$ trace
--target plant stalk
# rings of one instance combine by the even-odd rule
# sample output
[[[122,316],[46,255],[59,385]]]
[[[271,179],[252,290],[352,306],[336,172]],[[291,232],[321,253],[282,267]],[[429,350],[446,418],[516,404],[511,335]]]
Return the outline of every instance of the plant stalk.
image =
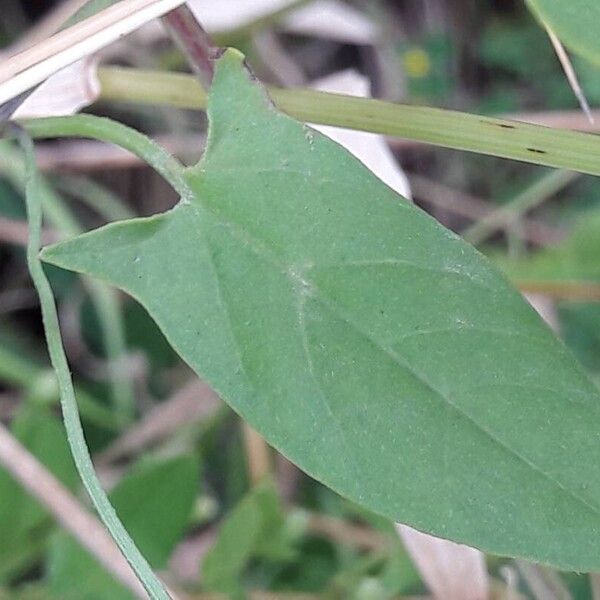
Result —
[[[69,136],[94,139],[114,144],[131,152],[157,171],[183,198],[190,198],[191,192],[183,176],[184,167],[173,156],[152,140],[134,129],[110,119],[82,114],[65,117],[52,117],[37,119],[25,120],[20,123],[32,138],[37,139],[63,137]]]
[[[488,155],[596,175],[600,175],[600,136],[578,132],[561,130],[514,121],[434,108],[398,104],[365,98],[360,98],[303,89],[289,90],[269,88],[270,95],[280,110],[297,119],[311,123],[359,130],[412,140],[427,144]],[[98,72],[101,88],[100,100],[121,101],[202,110],[206,108],[206,93],[196,77],[176,73],[109,67],[103,67]]]
[[[101,486],[94,469],[86,442],[79,414],[72,380],[60,333],[57,311],[51,287],[45,274],[39,256],[41,226],[42,222],[42,205],[38,187],[38,174],[35,167],[35,158],[32,141],[27,135],[20,135],[20,141],[26,155],[27,171],[26,203],[30,227],[30,237],[27,249],[27,261],[31,276],[40,298],[44,325],[50,357],[58,379],[64,421],[68,440],[74,461],[83,483],[100,517],[148,593],[152,600],[170,600],[170,597],[125,529]]]

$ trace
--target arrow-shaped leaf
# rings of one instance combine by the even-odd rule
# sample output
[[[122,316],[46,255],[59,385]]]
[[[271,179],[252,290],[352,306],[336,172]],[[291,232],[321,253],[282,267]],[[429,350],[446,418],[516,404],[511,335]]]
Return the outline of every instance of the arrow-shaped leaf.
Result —
[[[45,250],[45,261],[107,280],[137,298],[149,311],[179,354],[273,445],[309,473],[342,494],[378,512],[422,530],[500,554],[520,556],[580,571],[600,568],[600,406],[597,392],[575,361],[498,271],[478,252],[389,189],[341,147],[306,126],[274,110],[261,87],[250,80],[236,51],[228,51],[219,62],[208,109],[211,127],[205,159],[185,174],[190,190],[175,209],[157,216],[117,223]]]

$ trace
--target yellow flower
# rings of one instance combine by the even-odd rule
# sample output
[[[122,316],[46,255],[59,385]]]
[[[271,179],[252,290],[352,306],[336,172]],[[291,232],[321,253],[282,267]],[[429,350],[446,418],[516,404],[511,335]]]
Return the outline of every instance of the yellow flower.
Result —
[[[431,71],[431,61],[428,54],[423,50],[419,48],[415,48],[405,52],[403,59],[404,59],[404,65],[407,75],[412,78],[417,78],[419,79],[427,77]]]

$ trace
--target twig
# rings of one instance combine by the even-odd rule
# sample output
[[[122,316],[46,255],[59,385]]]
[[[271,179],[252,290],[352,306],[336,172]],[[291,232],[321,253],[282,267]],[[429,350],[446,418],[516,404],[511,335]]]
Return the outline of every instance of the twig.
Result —
[[[214,75],[214,67],[213,63],[217,55],[217,49],[210,37],[203,28],[190,8],[185,4],[166,14],[162,19],[168,31],[187,59],[192,69],[199,78],[205,89],[209,89]]]
[[[32,455],[18,442],[4,426],[0,424],[0,464],[34,497],[50,512],[61,526],[67,531],[103,565],[105,569],[137,597],[145,600],[147,596],[131,568],[101,523],[87,511],[71,493]]]
[[[386,536],[368,527],[347,522],[347,521],[326,515],[315,513],[309,513],[308,518],[308,531],[314,535],[324,537],[337,543],[350,546],[365,551],[383,551],[390,547],[390,539]]]
[[[212,414],[222,404],[217,396],[202,380],[194,379],[185,385],[168,400],[162,403],[148,413],[141,422],[133,426],[96,457],[97,464],[101,465],[116,461],[128,456],[135,454],[167,437],[183,425],[196,422]]]
[[[306,77],[301,68],[279,41],[276,33],[270,29],[265,29],[257,32],[253,39],[253,45],[258,55],[269,71],[282,86],[286,87],[299,87],[307,84]]]
[[[198,576],[201,571],[201,565],[205,556],[213,545],[218,535],[219,529],[217,525],[213,524],[211,526],[204,528],[196,534],[188,537],[179,543],[173,552],[169,561],[169,573],[175,577],[180,584],[185,584],[198,585]]]

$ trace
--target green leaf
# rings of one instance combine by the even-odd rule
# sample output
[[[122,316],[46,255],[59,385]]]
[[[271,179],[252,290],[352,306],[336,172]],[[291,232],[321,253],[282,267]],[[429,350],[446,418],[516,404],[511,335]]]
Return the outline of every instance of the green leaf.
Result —
[[[198,489],[198,470],[197,461],[190,457],[178,457],[158,463],[141,464],[125,477],[112,492],[109,497],[120,518],[138,547],[154,569],[164,568],[170,555],[181,536],[188,521]],[[51,591],[59,597],[67,599],[85,598],[90,600],[110,598],[116,600],[132,598],[132,594],[115,581],[94,558],[67,534],[62,533],[54,539],[49,558],[49,582]]]
[[[211,127],[208,147],[203,162],[185,173],[190,188],[176,208],[161,215],[114,224],[47,249],[42,255],[47,262],[98,277],[122,288],[144,305],[181,356],[276,448],[318,480],[371,510],[425,531],[501,554],[519,556],[581,571],[600,568],[600,417],[597,392],[578,364],[492,264],[477,251],[388,188],[341,147],[306,126],[277,112],[244,70],[241,55],[229,50],[219,61],[209,104]]]
[[[4,470],[0,468],[0,572],[4,573],[5,569],[15,561],[15,567],[19,556],[25,556],[29,547],[35,547],[46,532],[43,526],[52,522],[46,510],[35,500]],[[12,425],[12,431],[16,438],[50,471],[69,488],[74,488],[77,482],[77,475],[72,461],[62,425],[57,419],[40,407],[24,407],[16,416]]]
[[[566,46],[593,62],[600,65],[600,4],[595,0],[527,0],[529,7],[539,20],[550,27]]]
[[[249,560],[258,556],[273,560],[287,560],[293,555],[286,543],[284,531],[284,516],[281,509],[277,492],[271,481],[266,481],[249,492],[231,512],[221,527],[218,539],[205,557],[202,567],[202,581],[207,590],[240,596],[242,592],[240,577]]]

